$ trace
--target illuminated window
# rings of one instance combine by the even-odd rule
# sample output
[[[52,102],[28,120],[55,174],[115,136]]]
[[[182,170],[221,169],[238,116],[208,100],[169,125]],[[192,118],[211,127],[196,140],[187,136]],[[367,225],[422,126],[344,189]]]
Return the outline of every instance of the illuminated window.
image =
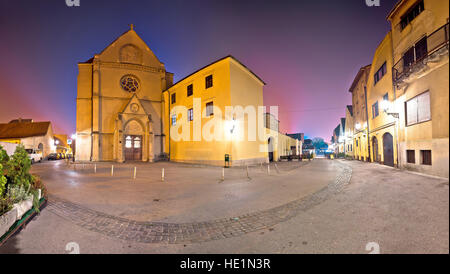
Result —
[[[193,108],[189,109],[188,110],[188,114],[187,112],[188,116],[188,121],[193,121]]]
[[[406,121],[406,125],[409,126],[419,123],[431,120],[430,101],[430,92],[425,92],[409,100],[405,103]]]
[[[193,84],[191,84],[187,86],[187,97],[189,97],[193,95]]]
[[[131,136],[127,136],[125,142],[125,147],[127,148],[131,148],[132,146],[132,140]]]
[[[177,118],[175,114],[174,115],[173,114],[171,118],[172,120],[172,126],[175,126],[176,124],[176,118]]]
[[[126,91],[130,92],[134,92],[138,90],[140,85],[138,80],[135,76],[131,75],[126,75],[121,78],[120,83],[121,87]]]
[[[213,106],[213,102],[208,102],[210,103],[206,103],[206,116],[208,117],[214,115]]]
[[[134,148],[140,148],[141,144],[141,141],[139,137],[136,137],[134,140]]]
[[[205,88],[207,89],[212,87],[213,85],[213,77],[214,76],[210,75],[206,77],[205,80]]]

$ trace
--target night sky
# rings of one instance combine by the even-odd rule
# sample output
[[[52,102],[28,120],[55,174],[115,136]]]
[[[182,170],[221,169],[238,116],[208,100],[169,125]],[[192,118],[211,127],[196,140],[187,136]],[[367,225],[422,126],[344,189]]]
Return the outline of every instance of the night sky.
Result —
[[[264,105],[279,105],[280,131],[290,133],[303,132],[309,137],[322,137],[328,141],[341,116],[345,118],[345,106],[351,103],[351,95],[348,90],[359,68],[370,63],[375,49],[389,29],[389,25],[385,18],[397,0],[381,0],[381,7],[367,7],[364,0],[311,0],[305,1],[219,0],[201,1],[193,0],[119,1],[81,0],[81,7],[67,7],[64,0],[27,1],[23,0],[0,0],[0,122],[5,122],[18,117],[52,121],[55,133],[71,134],[75,132],[77,63],[93,57],[129,28],[130,23],[134,23],[136,31],[165,65],[167,70],[174,73],[176,81],[219,58],[232,54],[262,78],[267,84],[264,91]]]

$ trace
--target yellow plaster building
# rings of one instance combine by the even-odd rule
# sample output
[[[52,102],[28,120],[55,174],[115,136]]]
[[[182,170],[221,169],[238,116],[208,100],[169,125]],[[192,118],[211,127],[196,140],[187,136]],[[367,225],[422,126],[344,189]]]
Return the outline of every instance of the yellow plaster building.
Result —
[[[449,1],[427,0],[420,1],[404,0],[398,2],[388,16],[392,28],[393,70],[393,81],[397,98],[396,102],[390,106],[389,112],[398,113],[399,127],[399,162],[401,167],[412,170],[448,178],[449,174],[449,23]]]
[[[368,161],[369,157],[368,124],[367,115],[368,117],[367,108],[367,96],[366,92],[367,88],[367,83],[371,66],[367,64],[367,66],[360,68],[349,90],[352,94],[353,123],[354,124],[353,137],[353,148],[354,158],[358,160],[364,161]]]
[[[353,137],[354,129],[353,108],[353,106],[349,105],[347,106],[346,107],[346,114],[345,121],[344,136],[345,140],[344,141],[344,146],[345,154],[347,157],[354,158],[354,142]]]
[[[397,119],[388,112],[387,106],[395,101],[395,94],[393,90],[392,77],[392,68],[393,64],[392,51],[392,34],[390,31],[377,48],[374,55],[367,83],[367,95],[369,132],[370,156],[371,162],[378,162],[390,166],[397,166],[397,155],[398,123]]]

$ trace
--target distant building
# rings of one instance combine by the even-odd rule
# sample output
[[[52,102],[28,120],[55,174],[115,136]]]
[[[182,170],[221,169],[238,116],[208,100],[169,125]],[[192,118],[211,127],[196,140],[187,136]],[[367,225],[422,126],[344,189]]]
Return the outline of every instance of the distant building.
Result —
[[[353,148],[354,147],[353,140],[354,125],[353,116],[353,109],[352,105],[348,105],[346,108],[346,115],[345,120],[346,120],[344,133],[345,137],[345,153],[347,157],[353,158],[354,157]]]
[[[54,137],[54,141],[56,149],[56,152],[63,153],[67,153],[71,152],[71,149],[69,144],[68,143],[68,136],[64,134],[55,134]]]
[[[307,154],[311,155],[315,153],[315,148],[311,139],[305,139],[302,148],[302,154]]]
[[[349,90],[352,94],[352,101],[353,121],[354,125],[353,138],[353,152],[355,159],[363,161],[368,161],[369,157],[368,136],[369,128],[368,130],[367,109],[367,82],[369,75],[371,65],[366,65],[368,66],[361,67],[356,76]]]
[[[49,153],[55,152],[56,148],[54,144],[53,132],[51,122],[34,122],[30,119],[16,119],[18,120],[13,120],[8,123],[4,123],[0,124],[0,141],[21,144],[27,149],[34,149],[41,152],[44,159]]]

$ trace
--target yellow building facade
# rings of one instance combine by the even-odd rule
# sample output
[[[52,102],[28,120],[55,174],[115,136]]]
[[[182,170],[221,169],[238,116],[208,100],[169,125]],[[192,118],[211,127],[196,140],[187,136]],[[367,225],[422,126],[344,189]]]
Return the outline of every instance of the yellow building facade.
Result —
[[[370,157],[370,161],[381,163],[390,166],[398,166],[397,156],[398,146],[397,144],[399,123],[396,117],[392,116],[387,108],[391,104],[395,101],[396,96],[393,90],[392,77],[393,58],[392,55],[392,34],[390,31],[377,48],[374,55],[367,83],[367,95],[368,113],[369,133]]]
[[[390,106],[390,112],[398,113],[399,127],[399,163],[402,168],[448,178],[449,174],[449,23],[449,1],[427,0],[422,1],[400,0],[388,16],[392,28],[393,70],[393,80],[397,101]]]
[[[368,66],[361,67],[356,76],[349,90],[352,94],[353,125],[353,155],[356,160],[364,161],[368,161],[370,156],[368,143],[369,144],[368,134],[369,130],[368,126],[367,100],[366,95],[367,87],[367,83],[370,71],[371,65],[366,65]]]
[[[265,84],[260,78],[232,56],[227,56],[199,70],[176,83],[163,93],[164,110],[163,108],[165,140],[165,149],[168,153],[171,161],[195,163],[213,165],[223,165],[227,154],[232,165],[247,165],[265,163],[271,160],[275,160],[291,152],[291,146],[298,147],[298,141],[273,130],[266,128],[266,120],[265,109],[258,108],[263,106],[263,88]]]

